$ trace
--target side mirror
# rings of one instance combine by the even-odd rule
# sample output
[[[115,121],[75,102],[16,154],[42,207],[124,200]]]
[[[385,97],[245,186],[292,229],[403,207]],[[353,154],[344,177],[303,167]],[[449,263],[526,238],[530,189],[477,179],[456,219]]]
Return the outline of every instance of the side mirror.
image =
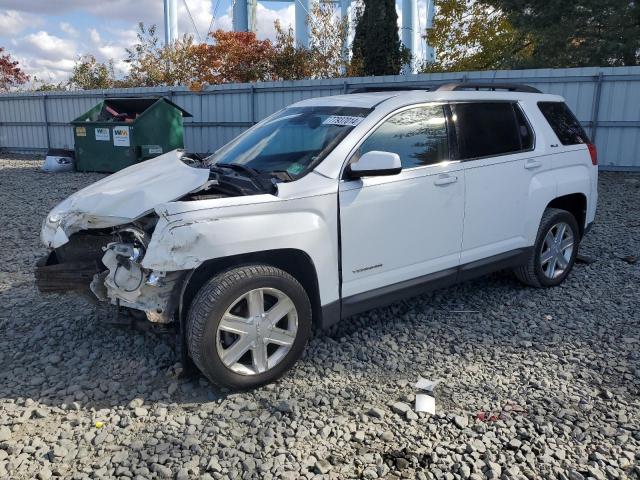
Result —
[[[401,172],[402,168],[399,155],[395,153],[380,151],[370,151],[363,154],[359,160],[348,165],[347,170],[347,175],[351,178],[359,178],[369,176],[380,176],[395,175]]]

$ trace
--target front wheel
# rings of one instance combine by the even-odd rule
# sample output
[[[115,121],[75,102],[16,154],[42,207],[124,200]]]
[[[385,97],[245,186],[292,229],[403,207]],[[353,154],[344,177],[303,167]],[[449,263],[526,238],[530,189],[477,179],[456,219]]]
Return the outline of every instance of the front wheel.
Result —
[[[574,216],[567,211],[549,207],[544,213],[540,224],[535,244],[529,257],[524,265],[513,270],[519,280],[528,285],[536,287],[548,287],[560,285],[569,274],[573,267],[577,254],[580,236],[578,224]]]
[[[286,372],[301,355],[310,333],[312,312],[309,299],[304,289],[296,279],[282,270],[266,265],[251,265],[237,268],[220,273],[205,284],[193,300],[187,318],[187,343],[190,355],[197,366],[213,383],[233,389],[243,389],[254,388],[273,381]]]

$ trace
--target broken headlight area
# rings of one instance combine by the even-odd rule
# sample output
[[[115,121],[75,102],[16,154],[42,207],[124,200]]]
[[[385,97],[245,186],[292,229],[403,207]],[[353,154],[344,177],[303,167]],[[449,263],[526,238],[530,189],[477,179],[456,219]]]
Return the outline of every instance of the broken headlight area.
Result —
[[[141,265],[157,220],[156,215],[150,215],[128,225],[106,230],[81,231],[71,236],[69,242],[53,250],[49,256],[39,262],[36,268],[36,283],[41,292],[57,293],[74,291],[113,305],[143,311],[151,322],[171,323],[177,304],[177,298],[183,272],[156,272],[144,269]]]

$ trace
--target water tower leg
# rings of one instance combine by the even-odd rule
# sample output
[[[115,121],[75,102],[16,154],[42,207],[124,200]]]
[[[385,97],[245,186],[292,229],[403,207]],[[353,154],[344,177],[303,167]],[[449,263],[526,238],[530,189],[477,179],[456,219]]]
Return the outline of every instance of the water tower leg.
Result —
[[[343,46],[343,55],[347,60],[349,53],[349,36],[348,32],[350,31],[349,27],[350,23],[349,14],[349,8],[352,0],[340,0],[341,11],[341,15],[340,17],[341,21],[345,21],[346,18],[347,26],[347,35],[345,35]]]
[[[257,0],[247,0],[248,6],[248,31],[252,32],[257,33]]]
[[[426,30],[433,28],[434,10],[434,0],[427,0],[426,11],[427,15],[426,22]],[[435,54],[433,46],[430,46],[428,42],[426,44],[425,56],[425,60],[427,63],[431,63],[435,62]]]
[[[170,0],[171,24],[171,41],[174,42],[178,39],[178,21],[177,4],[177,0]]]
[[[309,47],[310,39],[310,27],[308,23],[308,18],[311,12],[311,0],[295,0],[295,35],[296,43],[300,46],[307,48]]]
[[[177,23],[178,18],[177,11],[177,0],[164,0],[164,22],[165,44],[171,44],[177,39],[178,35],[178,28]]]
[[[243,32],[249,31],[248,12],[248,4],[247,0],[235,0],[232,13],[233,17],[232,21],[233,31],[240,32],[245,31]]]
[[[418,53],[418,36],[416,27],[418,11],[417,4],[417,0],[402,0],[402,33],[401,40],[403,45],[408,48],[414,60]],[[405,66],[405,71],[408,73],[415,73],[415,61],[410,62],[412,63]]]

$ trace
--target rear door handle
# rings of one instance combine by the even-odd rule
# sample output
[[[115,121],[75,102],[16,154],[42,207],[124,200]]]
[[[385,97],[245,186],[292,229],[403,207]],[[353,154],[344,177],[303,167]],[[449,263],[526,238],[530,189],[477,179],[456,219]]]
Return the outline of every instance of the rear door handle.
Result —
[[[542,166],[542,162],[537,160],[527,160],[526,162],[525,160],[524,168],[527,169],[533,169],[538,168]]]
[[[442,186],[454,183],[458,180],[457,176],[453,176],[446,174],[442,174],[434,181],[434,185],[441,186]]]

